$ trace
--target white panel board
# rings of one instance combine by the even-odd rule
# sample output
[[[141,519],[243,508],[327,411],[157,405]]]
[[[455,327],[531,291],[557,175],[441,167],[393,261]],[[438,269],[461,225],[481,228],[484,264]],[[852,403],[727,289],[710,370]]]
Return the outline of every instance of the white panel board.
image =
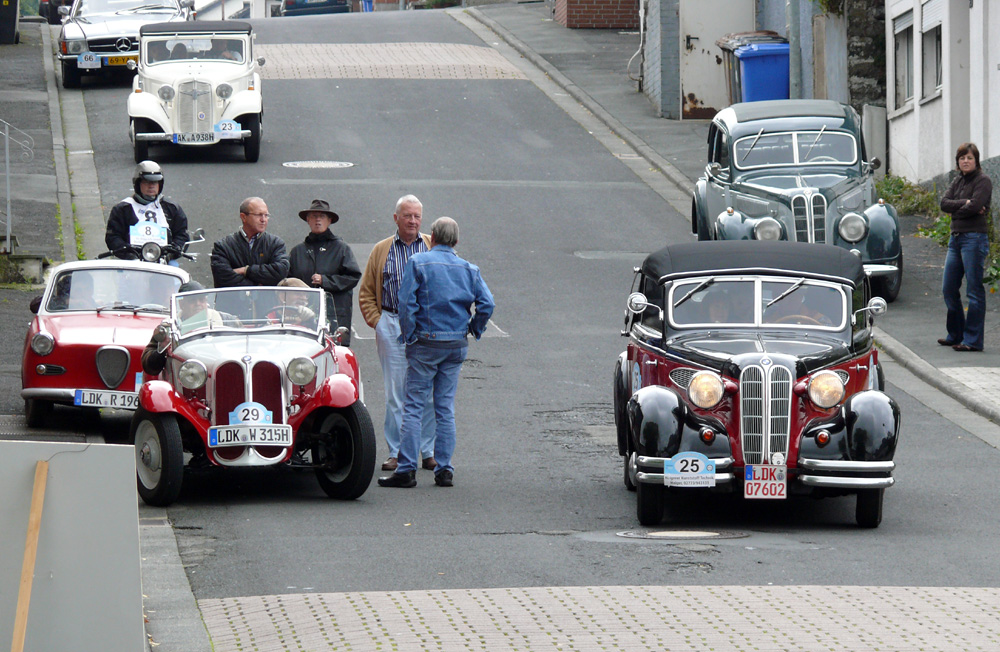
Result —
[[[137,498],[133,446],[96,444],[0,441],[0,556],[0,649],[6,649],[12,640],[36,462],[47,459],[49,466],[24,650],[90,650],[106,652],[140,652],[144,647]]]

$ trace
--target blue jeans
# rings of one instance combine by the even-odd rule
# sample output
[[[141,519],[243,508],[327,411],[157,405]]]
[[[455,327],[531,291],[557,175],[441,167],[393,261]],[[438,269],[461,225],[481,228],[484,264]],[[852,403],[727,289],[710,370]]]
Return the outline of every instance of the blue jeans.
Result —
[[[377,349],[383,373],[386,404],[384,426],[384,434],[389,451],[389,456],[398,458],[403,411],[404,389],[407,367],[405,345],[397,341],[401,333],[397,314],[382,312],[380,319],[375,328]],[[424,458],[433,457],[435,428],[433,404],[427,400],[423,415],[422,437],[420,439],[420,450]]]
[[[407,371],[405,388],[406,392],[397,473],[415,470],[417,465],[416,457],[422,410],[432,392],[436,421],[434,457],[437,462],[436,474],[454,470],[451,462],[455,446],[456,432],[454,413],[454,400],[458,383],[460,369],[467,355],[468,347],[454,348],[432,348],[418,343],[406,346]]]
[[[988,235],[984,233],[955,233],[950,238],[944,269],[942,289],[947,312],[947,339],[980,350],[984,348],[985,290],[983,283],[984,267],[989,251]],[[960,292],[963,276],[966,283],[966,295],[968,303],[968,312],[964,312]]]

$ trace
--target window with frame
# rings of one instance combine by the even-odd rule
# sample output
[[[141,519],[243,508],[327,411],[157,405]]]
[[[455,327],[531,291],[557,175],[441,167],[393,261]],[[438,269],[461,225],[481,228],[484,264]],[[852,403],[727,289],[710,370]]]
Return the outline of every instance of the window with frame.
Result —
[[[944,0],[928,0],[922,4],[921,13],[921,28],[922,38],[921,57],[922,61],[921,94],[922,99],[933,97],[940,92],[942,85],[942,19],[945,7]]]
[[[913,99],[914,72],[913,67],[914,46],[913,39],[913,13],[911,9],[893,20],[894,41],[894,88],[895,108],[900,109]]]

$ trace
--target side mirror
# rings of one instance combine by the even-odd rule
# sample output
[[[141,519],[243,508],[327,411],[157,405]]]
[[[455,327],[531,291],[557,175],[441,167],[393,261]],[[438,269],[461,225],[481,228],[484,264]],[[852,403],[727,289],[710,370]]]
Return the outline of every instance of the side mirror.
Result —
[[[718,176],[721,172],[721,165],[717,162],[713,162],[708,165],[708,172],[710,176]]]
[[[61,5],[58,9],[58,13],[62,16],[68,16],[70,12],[71,7],[67,5]]]
[[[135,60],[131,59],[127,61],[126,65],[127,69],[131,71],[135,71],[138,67],[138,63]]]
[[[877,157],[873,157],[870,161],[871,168],[874,172],[874,170],[878,170],[881,166],[881,161]]]
[[[258,57],[256,61],[258,66],[262,67],[265,65],[266,59],[263,57]]]
[[[157,342],[157,352],[162,354],[169,347],[171,340],[171,332],[170,327],[166,322],[162,322],[154,330],[152,337],[153,340]]]
[[[198,243],[205,241],[205,232],[203,228],[197,228],[193,233],[193,238],[189,240],[187,244]]]
[[[30,300],[29,307],[32,313],[37,314],[40,308],[43,296],[36,296]]]
[[[194,4],[194,0],[181,0],[180,5],[181,9],[188,9],[193,7],[195,3]]]
[[[885,299],[881,297],[872,297],[866,307],[855,312],[852,316],[852,324],[857,323],[858,316],[863,313],[868,312],[873,316],[878,316],[887,313],[887,303]]]
[[[333,336],[335,344],[340,345],[344,336],[348,334],[348,328],[344,326],[339,326],[335,331]]]

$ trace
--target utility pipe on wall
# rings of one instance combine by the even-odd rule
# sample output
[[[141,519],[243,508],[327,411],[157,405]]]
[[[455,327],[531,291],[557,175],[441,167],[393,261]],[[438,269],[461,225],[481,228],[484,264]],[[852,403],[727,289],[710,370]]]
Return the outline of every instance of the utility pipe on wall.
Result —
[[[801,66],[800,13],[799,0],[786,0],[786,30],[789,43],[789,98],[794,99],[801,99]]]

